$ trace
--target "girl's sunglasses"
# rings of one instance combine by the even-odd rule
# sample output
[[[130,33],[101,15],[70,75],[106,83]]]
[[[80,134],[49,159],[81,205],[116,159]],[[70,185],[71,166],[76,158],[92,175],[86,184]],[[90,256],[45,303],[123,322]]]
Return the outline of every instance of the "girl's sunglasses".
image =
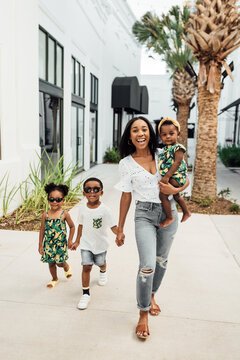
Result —
[[[98,193],[101,189],[100,187],[86,187],[85,189],[84,187],[84,192],[87,193],[91,193],[92,189],[94,193]]]
[[[59,203],[64,199],[62,198],[56,198],[50,197],[49,196],[48,201],[52,203],[52,202],[57,201],[55,202]]]

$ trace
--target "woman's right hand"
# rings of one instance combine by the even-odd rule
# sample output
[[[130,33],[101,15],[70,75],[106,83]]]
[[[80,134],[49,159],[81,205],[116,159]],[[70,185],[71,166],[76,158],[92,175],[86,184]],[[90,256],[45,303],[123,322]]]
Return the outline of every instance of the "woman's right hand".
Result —
[[[118,247],[122,246],[124,244],[125,236],[123,232],[118,232],[115,242]]]

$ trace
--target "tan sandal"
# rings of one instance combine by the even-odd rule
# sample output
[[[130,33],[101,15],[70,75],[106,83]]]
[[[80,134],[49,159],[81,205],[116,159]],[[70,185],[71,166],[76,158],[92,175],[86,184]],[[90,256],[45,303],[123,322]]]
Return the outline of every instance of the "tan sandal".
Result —
[[[55,280],[51,280],[51,282],[50,280],[46,286],[47,288],[51,289],[55,287],[58,283],[58,280],[54,281]]]
[[[149,313],[153,316],[157,316],[159,315],[161,311],[160,307],[156,304],[151,304],[151,308],[149,309]]]
[[[71,278],[72,276],[72,270],[68,262],[67,264],[69,267],[68,271],[66,271],[64,270],[65,275],[67,279]]]
[[[138,323],[137,327],[136,328],[136,336],[141,339],[146,339],[148,338],[150,334],[148,325],[145,325],[147,324],[143,322],[141,323],[142,322]],[[146,333],[146,335],[143,334]]]

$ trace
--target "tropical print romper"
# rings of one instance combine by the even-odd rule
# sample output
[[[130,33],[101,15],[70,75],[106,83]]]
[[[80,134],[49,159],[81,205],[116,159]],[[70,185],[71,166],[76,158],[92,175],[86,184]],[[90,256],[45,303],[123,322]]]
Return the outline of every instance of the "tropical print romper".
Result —
[[[185,147],[181,144],[177,144],[173,145],[168,145],[163,148],[163,152],[159,154],[158,159],[158,165],[161,177],[165,176],[173,164],[175,159],[175,155],[176,151],[180,150],[180,149],[184,151],[185,154],[186,150]],[[185,160],[182,160],[181,164],[177,170],[172,176],[178,183],[181,186],[185,184],[187,175],[187,166]]]
[[[67,238],[66,225],[62,218],[64,211],[60,214],[60,218],[52,219],[48,218],[48,213],[47,213],[47,218],[45,222],[45,233],[43,246],[44,252],[40,260],[46,263],[61,263],[65,262],[68,258],[67,247]]]

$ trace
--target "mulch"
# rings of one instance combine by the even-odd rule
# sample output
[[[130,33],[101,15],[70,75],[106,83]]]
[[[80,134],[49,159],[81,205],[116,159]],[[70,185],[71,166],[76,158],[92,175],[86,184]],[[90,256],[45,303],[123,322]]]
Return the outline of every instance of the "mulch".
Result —
[[[6,217],[1,217],[0,220],[0,229],[4,230],[8,230],[29,231],[39,231],[40,229],[42,215],[40,215],[38,219],[37,219],[25,221],[20,222],[22,223],[16,224],[16,215],[17,209]],[[79,202],[79,200],[75,200],[68,204],[66,202],[62,208],[65,210],[69,210],[75,205]],[[31,215],[30,217],[28,213],[28,216],[30,219]]]
[[[218,198],[209,205],[205,206],[193,201],[186,199],[185,200],[189,209],[191,213],[209,214],[228,215],[234,215],[230,208],[233,203],[229,200],[222,198]],[[41,215],[38,220],[34,220],[22,222],[20,224],[16,224],[16,210],[6,217],[0,217],[0,229],[8,230],[29,231],[39,231],[41,222]],[[74,204],[66,204],[65,208],[69,210]]]

